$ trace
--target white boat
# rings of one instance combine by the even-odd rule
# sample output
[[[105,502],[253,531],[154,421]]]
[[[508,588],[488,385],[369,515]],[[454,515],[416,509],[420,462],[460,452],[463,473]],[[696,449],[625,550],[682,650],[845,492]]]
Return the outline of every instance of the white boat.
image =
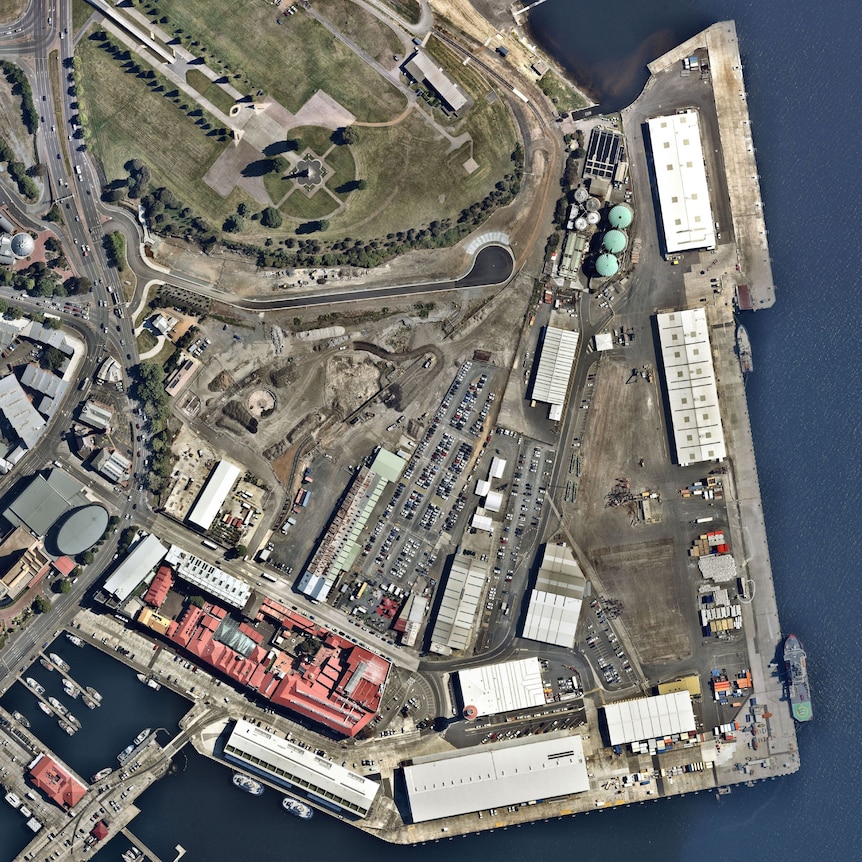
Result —
[[[94,709],[99,705],[95,701],[86,695],[82,695],[82,700],[85,705],[89,709]]]
[[[155,690],[160,690],[161,684],[157,682],[153,677],[149,677],[142,673],[137,673],[136,677],[140,682]]]
[[[84,643],[80,638],[73,634],[67,632],[66,636],[70,642],[74,645],[78,647],[83,647]]]
[[[55,671],[55,666],[49,661],[43,657],[40,656],[39,661],[42,666],[47,670],[51,672]]]
[[[53,715],[53,712],[49,706],[40,700],[38,703],[39,708],[47,715]]]
[[[129,745],[119,754],[117,758],[119,763],[122,764],[128,757],[134,749],[136,747],[133,745]]]
[[[40,695],[44,695],[45,691],[44,687],[31,677],[27,677],[25,681],[29,688],[35,692]]]
[[[77,729],[80,729],[81,725],[80,721],[76,717],[70,713],[67,713],[66,720],[71,724]]]
[[[20,712],[14,711],[12,714],[14,719],[25,728],[30,729],[31,725],[28,719],[22,714]]]
[[[92,776],[92,782],[94,783],[100,781],[112,773],[113,769],[108,767],[101,770]]]
[[[102,701],[102,695],[94,688],[88,685],[85,689],[88,695],[98,704]]]
[[[248,793],[255,796],[259,796],[263,794],[264,790],[264,786],[261,782],[257,781],[246,775],[238,773],[235,773],[232,778],[232,782],[235,786]]]
[[[80,689],[67,679],[63,678],[62,682],[62,686],[66,695],[75,700],[80,694]]]
[[[77,728],[61,718],[58,722],[59,727],[70,736],[77,732]]]
[[[290,813],[302,819],[311,819],[313,815],[313,809],[309,806],[301,802],[290,797],[285,797],[282,802],[283,808]]]
[[[151,728],[146,728],[140,732],[133,742],[133,746],[136,746],[140,744],[149,736],[151,732]]]
[[[49,653],[49,658],[52,663],[65,672],[69,673],[70,669],[70,665],[64,660],[60,656],[53,652]]]

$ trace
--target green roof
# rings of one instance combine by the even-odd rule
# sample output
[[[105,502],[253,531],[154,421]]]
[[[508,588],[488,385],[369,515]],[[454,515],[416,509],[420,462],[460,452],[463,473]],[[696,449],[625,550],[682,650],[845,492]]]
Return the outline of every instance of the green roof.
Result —
[[[626,229],[632,224],[633,214],[631,208],[624,204],[620,204],[613,207],[608,214],[608,220],[612,227]]]
[[[386,450],[381,448],[372,464],[370,469],[390,482],[397,482],[406,467],[407,463],[404,459]]]
[[[627,247],[627,240],[625,235],[621,230],[613,229],[604,234],[602,246],[604,250],[613,254],[619,254]]]
[[[616,258],[612,254],[604,253],[597,258],[595,266],[598,275],[602,277],[609,277],[615,275],[619,268],[619,264]]]

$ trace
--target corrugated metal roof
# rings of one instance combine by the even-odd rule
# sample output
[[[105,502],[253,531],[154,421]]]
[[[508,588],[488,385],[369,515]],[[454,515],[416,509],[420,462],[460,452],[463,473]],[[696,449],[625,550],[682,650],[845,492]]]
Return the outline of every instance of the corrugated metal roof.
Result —
[[[526,638],[571,648],[574,642],[576,628],[579,620],[586,581],[568,546],[564,544],[554,545],[550,544],[545,547],[543,559],[531,596],[522,636]]]
[[[545,699],[540,663],[537,656],[523,659],[473,668],[457,672],[464,706],[475,706],[478,715],[490,715],[544,705]]]
[[[405,63],[404,68],[412,78],[418,81],[424,81],[436,91],[440,98],[448,104],[453,111],[459,111],[468,101],[467,97],[459,90],[457,85],[442,68],[438,67],[430,56],[420,51],[416,51],[414,55]]]
[[[204,530],[208,530],[219,511],[234,484],[241,474],[241,470],[238,466],[227,461],[220,461],[211,474],[194,505],[187,516],[188,521]]]
[[[413,764],[404,768],[404,776],[414,823],[456,816],[478,810],[570,795],[588,790],[590,785],[580,736],[550,734],[540,739],[519,739],[503,743],[486,745],[479,751],[473,749],[413,759]]]
[[[124,602],[144,579],[164,557],[168,550],[153,534],[147,534],[144,538],[137,543],[104,584],[104,589],[119,601]]]
[[[564,405],[578,345],[579,333],[548,326],[545,330],[540,359],[537,367],[531,395],[531,399],[555,405]]]
[[[33,448],[40,438],[46,427],[46,423],[29,400],[14,375],[10,374],[0,380],[0,410],[19,437],[28,448]]]
[[[696,726],[690,695],[687,691],[683,691],[605,705],[604,710],[611,745],[618,745],[652,739],[695,730]]]
[[[432,641],[455,650],[463,650],[469,642],[485,579],[488,573],[486,564],[474,558],[469,558],[462,555],[454,558],[448,577],[432,634]]]

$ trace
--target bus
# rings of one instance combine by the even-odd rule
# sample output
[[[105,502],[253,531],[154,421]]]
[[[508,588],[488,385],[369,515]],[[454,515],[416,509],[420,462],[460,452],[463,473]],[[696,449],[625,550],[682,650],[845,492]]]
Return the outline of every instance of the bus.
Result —
[[[266,572],[261,572],[259,576],[265,580],[275,583],[277,582],[277,578]]]
[[[204,539],[201,543],[203,546],[213,550],[218,550],[218,545],[210,539]]]

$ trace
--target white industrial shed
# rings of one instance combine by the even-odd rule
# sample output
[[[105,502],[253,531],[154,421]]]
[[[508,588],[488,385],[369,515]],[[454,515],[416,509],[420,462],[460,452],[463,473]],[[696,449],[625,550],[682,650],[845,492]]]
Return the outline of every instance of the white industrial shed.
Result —
[[[705,308],[698,308],[656,315],[678,463],[682,466],[703,461],[723,460],[726,456],[726,448],[721,418]]]
[[[539,659],[533,657],[523,659],[462,670],[457,674],[464,706],[474,707],[477,715],[491,715],[543,705],[546,703]]]
[[[187,516],[188,521],[204,531],[209,529],[234,484],[241,474],[240,468],[228,461],[220,461],[215,468],[204,486],[197,500]]]
[[[531,595],[522,633],[524,638],[571,648],[574,644],[576,629],[580,616],[586,581],[568,546],[564,544],[546,546],[542,563],[538,573],[536,583]]]
[[[412,764],[404,767],[404,775],[414,823],[456,816],[480,810],[561,797],[589,790],[589,780],[580,736],[571,736],[560,733],[547,735],[536,741],[514,740],[485,746],[480,750],[457,751],[414,759]]]
[[[476,558],[460,555],[455,557],[450,570],[432,634],[431,651],[447,654],[453,650],[464,650],[472,637],[473,626],[488,570],[486,564]]]
[[[697,113],[692,110],[672,115],[656,117],[648,121],[649,131],[667,253],[706,248],[714,248],[715,244],[715,232]]]
[[[579,333],[548,326],[545,330],[539,362],[537,367],[531,395],[532,400],[544,402],[551,405],[549,416],[552,420],[560,419],[565,402],[578,344]]]
[[[106,581],[104,585],[104,591],[112,596],[121,603],[125,601],[145,578],[165,556],[168,550],[153,534],[148,534],[139,541]]]
[[[165,562],[172,566],[180,578],[208,592],[218,599],[239,609],[245,608],[252,589],[248,584],[176,545],[171,546],[165,557]]]
[[[604,711],[610,745],[619,745],[659,738],[696,730],[696,724],[689,691],[682,691],[652,697],[642,698],[605,705]]]

